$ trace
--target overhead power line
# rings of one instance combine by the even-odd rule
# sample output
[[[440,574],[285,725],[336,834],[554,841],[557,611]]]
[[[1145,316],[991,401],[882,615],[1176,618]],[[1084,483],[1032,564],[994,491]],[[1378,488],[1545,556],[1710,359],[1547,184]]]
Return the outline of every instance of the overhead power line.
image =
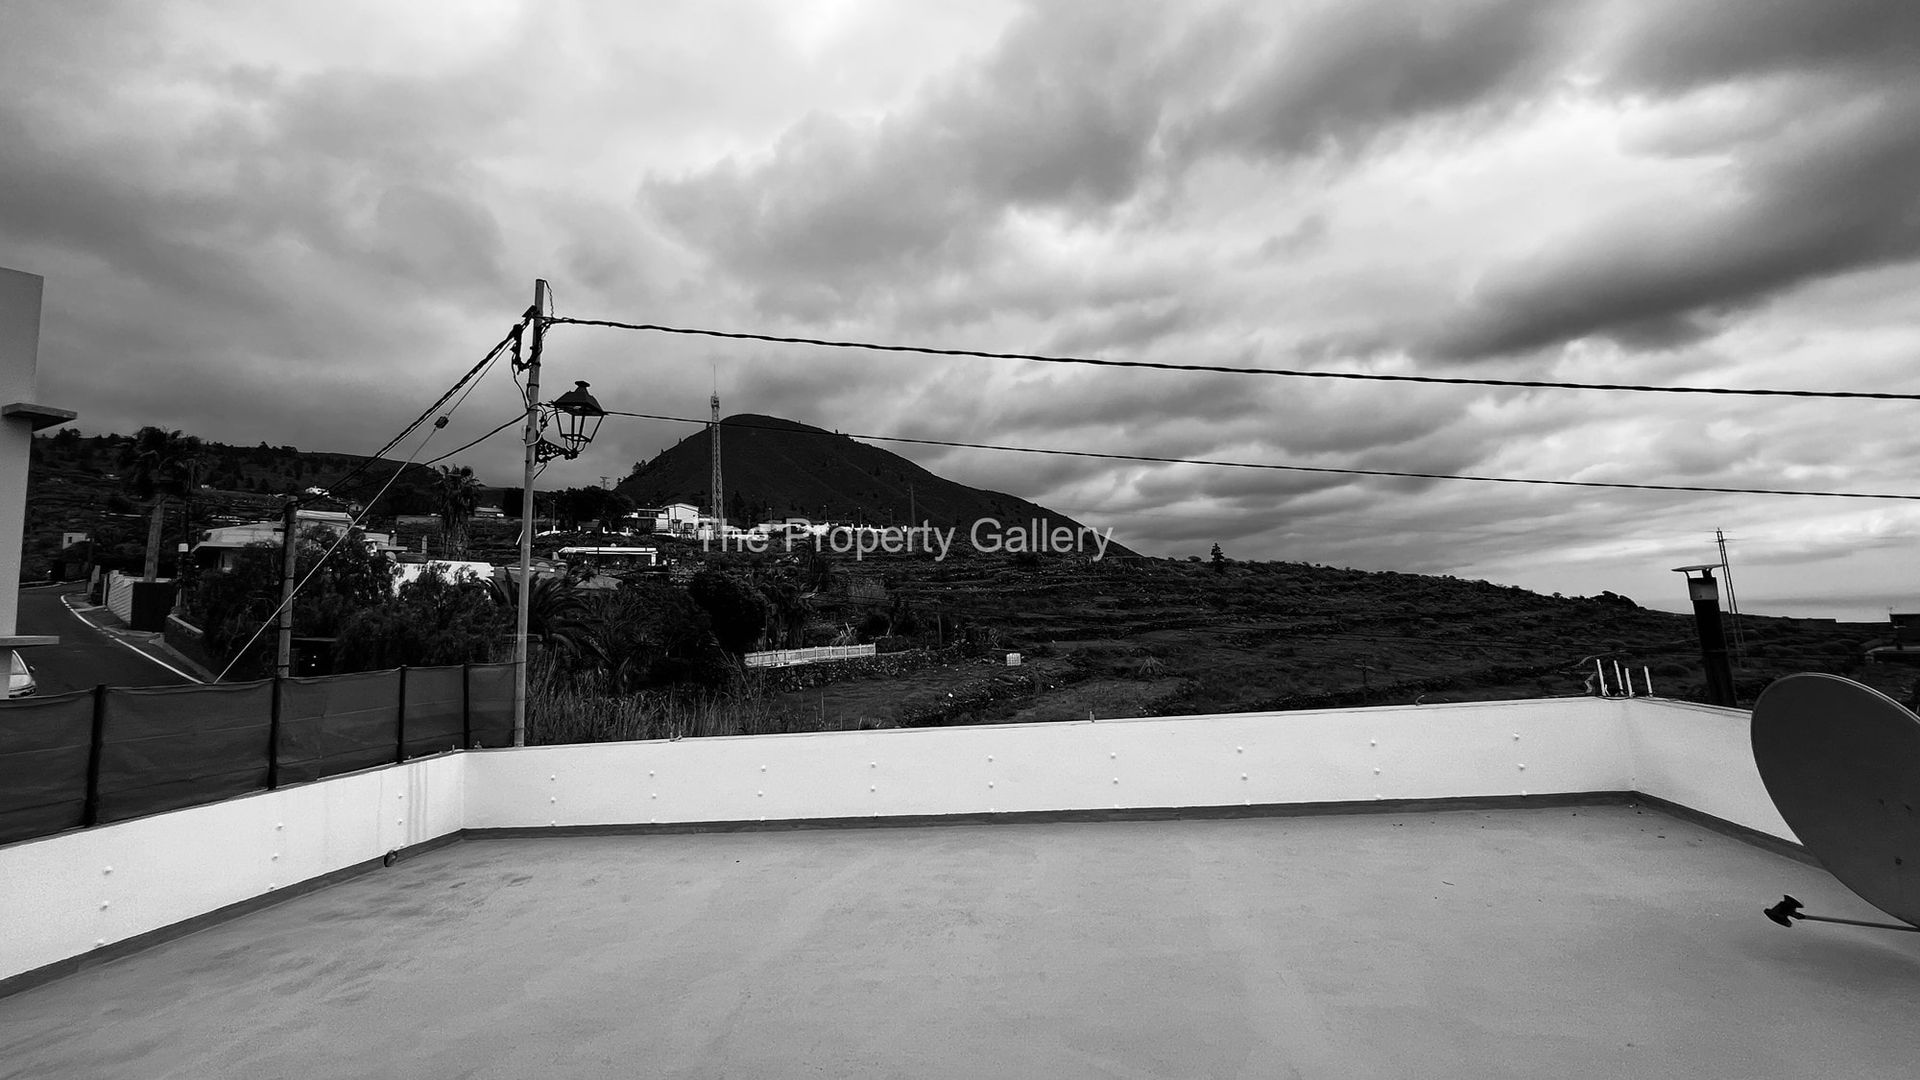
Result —
[[[395,447],[415,432],[444,405],[464,388],[480,376],[510,347],[518,341],[526,323],[524,317],[477,363],[471,368],[428,408],[378,451],[363,460],[346,474],[332,483],[331,488],[343,488],[364,473]],[[305,505],[321,496],[310,496],[299,501]]]
[[[1609,482],[1491,476],[1430,472],[1364,469],[1191,458],[1020,446],[883,435],[802,431],[806,434],[932,446],[1161,464],[1175,464],[1355,476],[1444,480],[1616,490],[1815,497],[1824,498],[1920,501],[1920,494],[1870,493]],[[703,419],[610,410],[605,415],[704,425],[711,422]],[[723,425],[732,428],[794,432],[795,428],[729,420]]]
[[[516,413],[494,429],[461,446],[421,463],[423,467],[431,466],[472,448],[502,432],[512,425],[523,422],[525,418],[524,413]]]
[[[1649,385],[1349,372],[1110,359],[837,340],[565,317],[549,317],[545,322],[770,343],[807,345],[830,348],[1120,368],[1276,376],[1280,377],[1516,388],[1737,396],[1901,401],[1920,401],[1920,393]]]

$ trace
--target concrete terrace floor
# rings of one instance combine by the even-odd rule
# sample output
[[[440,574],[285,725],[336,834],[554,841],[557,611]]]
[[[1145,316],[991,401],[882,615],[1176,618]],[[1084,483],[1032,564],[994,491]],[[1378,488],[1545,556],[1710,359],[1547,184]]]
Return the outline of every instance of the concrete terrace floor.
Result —
[[[1775,927],[1759,909],[1791,891],[1818,914],[1880,918],[1823,871],[1651,810],[1617,806],[1262,818],[468,840],[0,1000],[0,1077],[501,1077],[1897,1077],[1920,1068],[1920,936],[1832,926]]]

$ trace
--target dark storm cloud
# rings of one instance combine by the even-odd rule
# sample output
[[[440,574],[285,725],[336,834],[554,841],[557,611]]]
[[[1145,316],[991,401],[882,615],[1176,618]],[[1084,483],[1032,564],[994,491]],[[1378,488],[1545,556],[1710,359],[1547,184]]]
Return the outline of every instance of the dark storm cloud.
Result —
[[[1133,485],[1134,494],[1149,500],[1213,499],[1234,512],[1250,509],[1272,510],[1282,501],[1339,487],[1350,482],[1350,478],[1330,474],[1285,470],[1219,468],[1166,470]]]
[[[1595,336],[1621,344],[1561,358],[1570,374],[1590,357],[1627,381],[1791,381],[1825,336],[1882,350],[1875,378],[1899,379],[1900,301],[1832,287],[1756,319],[1752,309],[1799,287],[1920,253],[1913,176],[1920,175],[1920,4],[1762,0],[1324,0],[1310,3],[1066,4],[1034,0],[978,55],[996,11],[952,16],[977,36],[879,62],[874,18],[922,25],[929,9],[752,9],[733,29],[703,6],[631,17],[561,6],[495,20],[501,46],[428,27],[429,56],[375,59],[381,27],[309,47],[257,22],[224,35],[197,9],[15,5],[33,46],[0,44],[0,245],[49,279],[46,378],[88,412],[327,449],[376,445],[503,331],[536,273],[554,278],[563,313],[838,337],[1205,363],[1416,371],[1432,362],[1478,361],[1495,373],[1539,376],[1540,349]],[[830,429],[1158,455],[1422,471],[1837,488],[1869,486],[1880,462],[1912,459],[1915,440],[1803,408],[1794,418],[1719,402],[1696,414],[1647,401],[1085,369],[758,347],[564,329],[552,340],[553,381],[591,377],[603,400],[635,410],[704,417],[714,358],[725,411],[782,415]],[[1444,570],[1552,546],[1614,550],[1626,529],[1697,529],[1709,510],[1675,497],[1133,463],[883,444],[959,480],[1118,520],[1125,542],[1352,563]],[[609,428],[579,469],[610,472],[695,428],[632,421]],[[1591,177],[1519,155],[1540,145],[1574,154]],[[1624,205],[1643,182],[1686,195]]]
[[[1039,348],[1042,354],[1097,355],[1118,346],[1137,349],[1194,327],[1200,318],[1199,312],[1188,302],[1172,297],[1161,297],[1111,309],[1101,310],[1079,315],[1069,314]]]
[[[1920,82],[1911,87],[1877,92],[1809,111],[1797,126],[1741,154],[1740,191],[1730,208],[1679,208],[1659,215],[1640,213],[1592,223],[1582,234],[1530,259],[1504,266],[1482,283],[1475,302],[1432,342],[1439,355],[1461,358],[1516,352],[1594,334],[1644,348],[1673,347],[1715,332],[1718,320],[1796,285],[1837,273],[1915,258],[1920,250],[1920,152]]]
[[[1123,426],[1146,438],[1159,425],[1189,423],[1218,432],[1227,425],[1268,415],[1274,407],[1261,387],[1248,387],[1246,379],[1229,376],[1193,377],[1167,372],[1066,372],[1029,380],[1023,389],[981,403],[959,426],[942,414],[929,415],[930,424],[951,432],[962,426],[982,425],[1024,437],[1062,438],[1087,431]]]
[[[431,392],[417,360],[448,343],[417,297],[431,294],[434,308],[501,301],[505,242],[467,148],[503,103],[482,79],[410,80],[326,72],[293,78],[267,67],[221,65],[131,46],[104,29],[85,44],[88,55],[126,55],[131,78],[194,101],[192,109],[114,112],[99,99],[110,95],[97,71],[51,75],[60,93],[18,92],[32,65],[1,74],[0,145],[0,240],[21,253],[12,258],[49,277],[46,356],[48,386],[81,405],[88,426],[130,428],[149,422],[245,437],[250,432],[319,449],[357,450],[396,418],[360,406],[325,412],[285,405],[283,417],[268,417],[275,401],[343,401],[366,387],[409,400]],[[71,36],[72,25],[40,26],[47,45]]]
[[[1569,43],[1567,31],[1577,25],[1580,0],[1478,0],[1444,5],[1384,1],[1331,4],[1285,29],[1255,53],[1244,78],[1223,104],[1195,119],[1179,139],[1193,153],[1226,150],[1259,156],[1287,158],[1329,150],[1352,150],[1378,134],[1409,121],[1522,102],[1552,70]]]
[[[999,250],[999,228],[1014,211],[1037,210],[1092,224],[1204,157],[1225,153],[1286,158],[1346,145],[1401,123],[1476,107],[1497,96],[1504,99],[1549,68],[1572,1],[1503,0],[1434,8],[1381,1],[1330,6],[1278,35],[1244,10],[1207,8],[1182,27],[1156,8],[1040,3],[1015,22],[991,57],[923,94],[912,106],[871,122],[815,115],[794,126],[759,160],[730,159],[682,176],[651,176],[642,186],[642,202],[725,272],[745,280],[763,305],[783,313],[818,316],[856,299],[876,303],[906,277],[932,286],[943,272],[980,265]],[[1313,242],[1325,228],[1310,221],[1274,238],[1285,252]]]
[[[1674,483],[1715,484],[1739,467],[1758,465],[1766,449],[1764,435],[1758,430],[1749,430],[1734,436],[1721,436],[1700,425],[1676,425],[1665,429],[1648,441],[1643,451],[1646,456],[1661,463],[1664,477]]]
[[[1496,269],[1479,287],[1475,300],[1425,343],[1442,358],[1463,359],[1520,352],[1595,334],[1634,348],[1659,350],[1688,344],[1717,332],[1728,316],[1811,280],[1920,256],[1920,111],[1920,5],[1884,2],[1809,3],[1767,0],[1757,3],[1672,4],[1653,7],[1624,36],[1607,83],[1615,93],[1660,99],[1715,85],[1747,85],[1753,98],[1751,109],[1779,126],[1771,131],[1738,124],[1716,146],[1711,135],[1679,133],[1689,154],[1722,153],[1731,160],[1727,199],[1699,205],[1662,206],[1595,218],[1571,238],[1556,238],[1551,248]]]
[[[1920,6],[1900,0],[1687,0],[1683,3],[1649,3],[1629,10],[1633,13],[1621,38],[1612,77],[1622,89],[1674,92],[1723,81],[1826,70],[1846,75],[1883,73],[1911,77],[1920,58]]]
[[[1027,10],[985,62],[928,91],[913,107],[872,123],[815,115],[789,130],[762,161],[729,161],[680,177],[649,177],[642,200],[726,271],[752,280],[767,306],[786,311],[847,302],[898,284],[898,274],[931,279],[948,267],[971,265],[994,247],[996,228],[1008,212],[1025,208],[1096,216],[1135,194],[1149,169],[1163,97],[1195,58],[1203,33],[1184,32],[1153,10],[1084,3],[1046,3]]]
[[[876,122],[816,116],[789,130],[767,157],[647,181],[644,197],[666,222],[773,310],[819,319],[853,303],[920,305],[946,274],[983,270],[1004,254],[1006,215],[1036,209],[1108,228],[1115,210],[1181,181],[1194,165],[1222,154],[1280,167],[1329,154],[1350,162],[1376,150],[1381,136],[1465,122],[1471,132],[1569,93],[1659,103],[1707,86],[1789,83],[1778,132],[1748,123],[1724,145],[1692,148],[1732,155],[1729,197],[1708,203],[1599,214],[1536,254],[1494,265],[1460,309],[1406,341],[1418,355],[1454,360],[1510,355],[1597,334],[1640,352],[1678,349],[1716,334],[1731,316],[1808,280],[1912,257],[1920,249],[1913,176],[1920,143],[1920,5],[1859,0],[1612,4],[1599,0],[1469,0],[1444,5],[1379,1],[1321,6],[1274,24],[1254,5],[1214,9],[1185,29],[1140,10],[1039,4],[1010,29],[993,55]],[[1131,312],[1108,312],[1057,328],[1050,348],[1091,350],[1155,342],[1200,318],[1169,280]],[[1055,315],[1070,319],[1071,294],[1040,289]],[[1311,232],[1275,242],[1287,251],[1315,239]],[[1583,91],[1573,73],[1590,68],[1599,80]],[[1150,228],[1152,213],[1124,225]]]

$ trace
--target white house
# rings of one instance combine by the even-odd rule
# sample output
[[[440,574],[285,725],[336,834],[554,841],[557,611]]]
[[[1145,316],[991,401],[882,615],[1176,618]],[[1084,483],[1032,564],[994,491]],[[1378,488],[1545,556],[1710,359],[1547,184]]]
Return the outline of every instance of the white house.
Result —
[[[259,521],[204,531],[200,542],[193,547],[193,554],[197,565],[204,569],[231,570],[237,565],[241,552],[254,545],[264,543],[278,547],[282,542],[281,522],[277,521]],[[296,510],[297,532],[302,533],[313,527],[324,529],[336,537],[351,527],[354,518],[347,513],[310,510]],[[369,551],[392,553],[401,550],[393,545],[391,533],[367,532],[362,535]]]
[[[576,563],[582,563],[600,570],[650,568],[658,565],[658,553],[656,548],[644,546],[572,546],[559,548],[555,553],[555,558],[571,566]]]
[[[654,517],[654,530],[656,534],[680,536],[690,536],[697,533],[702,517],[699,508],[691,504],[681,503],[673,503],[661,508]]]

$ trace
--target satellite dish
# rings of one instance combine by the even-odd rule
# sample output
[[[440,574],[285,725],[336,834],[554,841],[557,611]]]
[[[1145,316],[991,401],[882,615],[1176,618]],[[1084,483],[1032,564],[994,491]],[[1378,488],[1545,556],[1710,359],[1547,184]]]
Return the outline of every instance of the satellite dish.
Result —
[[[1834,876],[1873,906],[1907,923],[1920,927],[1920,717],[1880,692],[1839,676],[1804,672],[1773,682],[1759,697],[1752,714],[1751,737],[1756,764],[1774,804],[1800,841]]]

